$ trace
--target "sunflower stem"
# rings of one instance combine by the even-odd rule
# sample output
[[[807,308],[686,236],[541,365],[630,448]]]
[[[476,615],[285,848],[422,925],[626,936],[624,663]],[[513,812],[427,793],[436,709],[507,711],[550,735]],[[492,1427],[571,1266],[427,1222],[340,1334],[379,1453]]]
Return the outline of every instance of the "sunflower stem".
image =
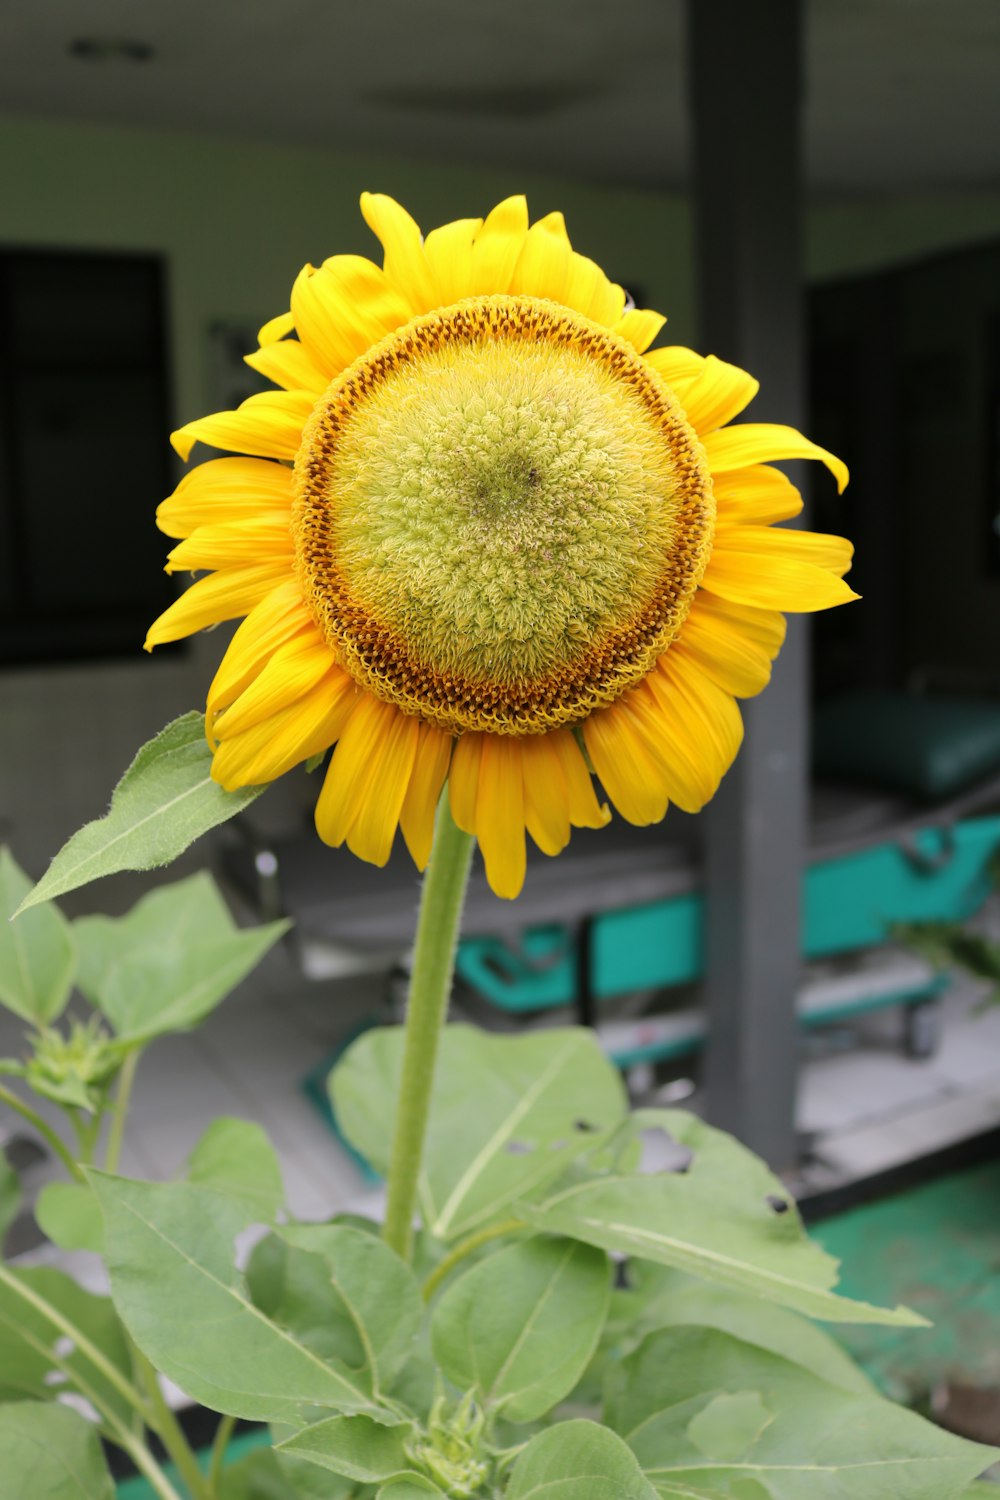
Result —
[[[438,806],[432,850],[423,885],[405,1027],[404,1053],[388,1182],[388,1196],[383,1238],[405,1261],[412,1257],[414,1215],[440,1035],[447,1016],[456,948],[474,841],[474,837],[459,830],[452,817],[446,789]]]

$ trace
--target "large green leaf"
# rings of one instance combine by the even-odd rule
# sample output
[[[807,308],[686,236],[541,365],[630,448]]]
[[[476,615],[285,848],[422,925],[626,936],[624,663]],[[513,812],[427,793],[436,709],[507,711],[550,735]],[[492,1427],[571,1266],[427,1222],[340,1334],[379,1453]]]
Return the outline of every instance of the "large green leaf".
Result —
[[[34,1207],[35,1218],[49,1240],[62,1249],[102,1252],[104,1243],[103,1220],[100,1209],[91,1187],[80,1183],[55,1181],[47,1184],[42,1188]]]
[[[210,1124],[190,1154],[187,1165],[188,1182],[209,1188],[244,1202],[255,1217],[264,1222],[270,1222],[284,1205],[285,1197],[279,1158],[265,1131],[257,1123],[221,1116]]]
[[[387,1390],[412,1354],[422,1319],[422,1304],[415,1276],[399,1257],[379,1239],[364,1230],[341,1224],[288,1225],[256,1246],[247,1267],[247,1287],[255,1305],[314,1352],[357,1374],[374,1392]]]
[[[93,1172],[90,1176],[105,1216],[108,1267],[115,1304],[134,1338],[154,1364],[193,1397],[214,1409],[251,1419],[284,1421],[300,1426],[302,1408],[310,1406],[345,1411],[378,1410],[368,1381],[334,1360],[325,1360],[254,1306],[234,1262],[234,1238],[253,1221],[254,1212],[239,1201],[187,1183],[150,1184]]]
[[[87,917],[74,924],[80,953],[78,982],[85,995],[106,1016],[120,1040],[138,1045],[164,1033],[187,1030],[199,1023],[249,973],[289,926],[281,921],[250,929],[238,929],[210,874],[202,873],[147,893],[124,918]]]
[[[114,1486],[105,1461],[96,1428],[76,1413],[63,1406],[17,1402],[0,1407],[0,1495],[3,1500],[114,1500]]]
[[[514,1422],[528,1422],[540,1417],[572,1391],[594,1352],[607,1311],[610,1292],[609,1264],[606,1255],[577,1241],[535,1237],[492,1254],[464,1274],[444,1294],[433,1313],[432,1334],[435,1357],[448,1378],[461,1390],[475,1389],[483,1404],[502,1407],[504,1416]]]
[[[641,1470],[629,1448],[613,1432],[593,1422],[576,1420],[549,1427],[532,1439],[514,1465],[505,1500],[656,1500],[656,1492]]]
[[[556,1179],[573,1160],[624,1119],[626,1102],[621,1080],[588,1030],[557,1029],[524,1036],[495,1036],[467,1026],[448,1026],[442,1036],[420,1185],[420,1203],[426,1229],[442,1240],[457,1238],[495,1217],[516,1198],[527,1196]],[[352,1046],[332,1075],[331,1088],[337,1118],[352,1144],[381,1172],[388,1166],[403,1044],[401,1028],[369,1030]]]
[[[132,1421],[132,1408],[113,1384],[40,1308],[39,1301],[46,1303],[67,1323],[85,1337],[122,1375],[131,1378],[131,1359],[121,1325],[110,1299],[86,1291],[69,1276],[53,1268],[42,1267],[17,1270],[7,1267],[0,1282],[0,1402],[30,1399],[38,1401],[52,1400],[74,1385],[85,1397],[94,1394],[127,1424]]]
[[[875,1387],[832,1336],[803,1316],[755,1296],[648,1261],[632,1261],[627,1268],[628,1289],[614,1291],[606,1332],[608,1341],[629,1353],[650,1333],[669,1326],[692,1325],[715,1328],[801,1365],[818,1377],[857,1394],[875,1395]]]
[[[376,1500],[428,1500],[428,1497],[438,1497],[442,1500],[448,1500],[444,1492],[430,1480],[415,1474],[407,1474],[391,1480],[378,1489]]]
[[[363,1415],[330,1417],[303,1429],[280,1445],[279,1452],[305,1459],[336,1474],[364,1484],[376,1484],[404,1471],[408,1466],[407,1444],[414,1437],[415,1429],[411,1424],[386,1427]]]
[[[71,928],[55,906],[45,905],[13,922],[8,919],[20,909],[33,885],[5,847],[0,851],[0,1003],[18,1015],[40,1026],[49,1024],[61,1014],[69,997],[76,967],[76,954]]]
[[[218,1500],[353,1500],[357,1493],[354,1485],[348,1480],[337,1480],[326,1471],[306,1461],[278,1454],[271,1448],[257,1448],[232,1465],[226,1465],[220,1478]]]
[[[826,1384],[795,1364],[714,1330],[689,1327],[666,1330],[654,1335],[610,1373],[606,1420],[629,1444],[647,1475],[659,1486],[679,1483],[714,1486],[735,1494],[737,1485],[756,1484],[772,1500],[950,1500],[954,1500],[994,1456],[990,1450],[943,1432],[912,1413],[881,1399],[856,1395]]]
[[[140,749],[113,792],[108,814],[86,825],[71,837],[51,862],[47,872],[20,905],[21,911],[109,874],[124,870],[146,870],[168,864],[202,834],[233,816],[257,798],[265,787],[250,787],[229,793],[211,779],[212,753],[205,738],[203,714],[193,711],[171,722]]]
[[[414,1353],[423,1318],[423,1305],[418,1283],[411,1269],[383,1241],[364,1230],[345,1224],[293,1224],[284,1226],[279,1232],[291,1247],[319,1259],[329,1285],[352,1326],[376,1389],[384,1390],[392,1384]]]
[[[658,1128],[692,1154],[686,1170],[645,1174],[611,1174],[575,1183],[538,1204],[522,1204],[517,1212],[540,1229],[570,1236],[601,1247],[668,1265],[774,1301],[813,1317],[833,1321],[924,1325],[926,1321],[903,1307],[889,1311],[839,1297],[829,1289],[835,1284],[838,1263],[807,1237],[786,1189],[761,1161],[732,1138],[682,1111],[640,1111],[635,1127]]]

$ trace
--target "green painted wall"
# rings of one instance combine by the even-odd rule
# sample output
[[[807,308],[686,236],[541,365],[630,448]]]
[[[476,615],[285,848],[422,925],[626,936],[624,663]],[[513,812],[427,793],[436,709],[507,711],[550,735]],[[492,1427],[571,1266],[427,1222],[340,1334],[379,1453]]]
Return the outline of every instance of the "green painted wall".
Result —
[[[428,164],[345,152],[267,147],[170,134],[22,121],[0,121],[0,242],[160,251],[168,258],[177,420],[200,415],[208,398],[205,332],[214,321],[249,321],[252,327],[287,307],[290,285],[301,264],[341,252],[381,255],[357,208],[361,190],[381,190],[400,198],[424,227],[484,212],[510,192],[526,191],[533,217],[562,208],[575,243],[620,281],[641,288],[650,304],[670,313],[673,337],[681,343],[693,339],[690,225],[686,204],[680,196],[598,188],[530,174]]]

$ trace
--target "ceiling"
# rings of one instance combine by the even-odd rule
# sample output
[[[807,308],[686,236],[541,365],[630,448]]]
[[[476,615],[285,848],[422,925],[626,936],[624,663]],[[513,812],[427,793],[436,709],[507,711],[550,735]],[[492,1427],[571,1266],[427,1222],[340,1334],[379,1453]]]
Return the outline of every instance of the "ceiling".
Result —
[[[343,148],[459,162],[547,170],[575,178],[650,186],[683,184],[688,172],[683,0],[89,0],[44,0],[4,6],[0,15],[0,113],[186,131],[262,142]],[[808,0],[807,9],[806,163],[809,186],[817,191],[897,191],[994,187],[1000,178],[1000,0]]]

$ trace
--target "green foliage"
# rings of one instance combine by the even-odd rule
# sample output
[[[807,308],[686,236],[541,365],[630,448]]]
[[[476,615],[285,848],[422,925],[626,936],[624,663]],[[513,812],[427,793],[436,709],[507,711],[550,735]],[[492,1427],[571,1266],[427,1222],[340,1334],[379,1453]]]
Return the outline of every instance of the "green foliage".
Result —
[[[990,1451],[942,1432],[911,1413],[877,1397],[859,1396],[821,1381],[800,1366],[715,1330],[680,1326],[649,1336],[636,1352],[609,1371],[605,1421],[625,1439],[647,1475],[658,1486],[672,1482],[712,1485],[734,1494],[733,1486],[751,1479],[773,1500],[841,1500],[881,1500],[889,1494],[902,1500],[953,1500],[989,1461]]]
[[[312,1406],[346,1412],[379,1410],[368,1377],[331,1358],[324,1359],[254,1305],[235,1263],[235,1238],[254,1220],[253,1210],[239,1200],[188,1183],[148,1184],[96,1172],[89,1174],[105,1217],[106,1252],[114,1301],[129,1331],[155,1365],[195,1398],[217,1410],[245,1418],[301,1423],[303,1409]]]
[[[657,1492],[643,1473],[630,1450],[613,1432],[593,1422],[574,1420],[549,1428],[532,1439],[515,1464],[506,1493],[508,1500],[579,1500],[656,1500]]]
[[[913,949],[940,970],[960,969],[966,972],[974,979],[988,983],[992,986],[986,1002],[1000,1003],[1000,944],[983,935],[968,930],[960,923],[928,922],[917,924],[901,924],[894,928],[894,936],[901,942]]]
[[[57,1103],[94,1114],[100,1107],[103,1093],[117,1074],[122,1062],[122,1053],[113,1046],[98,1017],[92,1016],[86,1022],[72,1021],[66,1033],[47,1026],[33,1037],[33,1050],[25,1062],[21,1075],[34,1092]]]
[[[138,1046],[164,1034],[187,1030],[197,1025],[256,965],[289,926],[283,921],[245,930],[237,928],[211,876],[201,873],[146,894],[124,918],[88,917],[74,924],[80,953],[78,982],[82,991],[110,1022],[120,1046]]]
[[[22,1196],[18,1176],[11,1166],[4,1152],[0,1149],[0,1250],[7,1231],[17,1216],[21,1206]]]
[[[187,1180],[196,1185],[206,1187],[241,1201],[262,1222],[270,1222],[284,1205],[285,1195],[278,1157],[264,1130],[256,1123],[220,1116],[208,1127],[191,1153],[187,1165]]]
[[[413,1353],[423,1317],[419,1285],[412,1271],[380,1239],[363,1230],[347,1225],[288,1225],[280,1232],[293,1253],[317,1262],[336,1306],[333,1321],[351,1336],[361,1355],[361,1363],[375,1393],[388,1390]],[[359,1362],[348,1357],[346,1340],[340,1359],[356,1369]]]
[[[120,1321],[110,1300],[83,1290],[70,1276],[52,1268],[41,1267],[7,1272],[0,1284],[0,1402],[24,1400],[47,1401],[57,1398],[65,1388],[74,1388],[88,1398],[94,1397],[128,1424],[133,1416],[119,1389],[76,1341],[67,1338],[63,1325],[71,1325],[123,1377],[131,1374],[131,1360]],[[41,1310],[45,1304],[56,1313],[58,1323]]]
[[[25,900],[33,885],[6,847],[0,850],[0,1004],[39,1027],[49,1024],[62,1013],[71,992],[76,963],[73,935],[69,925],[55,906],[42,907],[12,923],[9,919]]]
[[[34,1212],[37,1222],[50,1241],[62,1249],[100,1252],[103,1248],[103,1221],[99,1205],[89,1184],[57,1182],[46,1183],[35,1202]]]
[[[376,1484],[406,1470],[409,1465],[408,1445],[413,1439],[416,1430],[410,1423],[387,1427],[364,1415],[331,1417],[310,1426],[285,1441],[280,1447],[280,1452],[303,1457],[334,1473],[361,1483]]]
[[[0,1406],[0,1450],[3,1460],[0,1482],[3,1500],[114,1500],[114,1488],[95,1428],[75,1412],[60,1406],[43,1406],[33,1402],[16,1402]]]
[[[467,1026],[452,1026],[443,1034],[420,1188],[421,1209],[428,1232],[450,1242],[493,1219],[518,1198],[528,1197],[556,1179],[576,1157],[606,1137],[625,1118],[626,1102],[621,1080],[588,1031],[556,1030],[516,1037],[488,1035]],[[368,1030],[349,1050],[331,1077],[331,1094],[339,1122],[351,1142],[381,1172],[388,1168],[403,1040],[400,1028]]]
[[[644,1111],[637,1114],[630,1129],[657,1128],[694,1154],[686,1170],[650,1174],[614,1172],[576,1180],[539,1204],[522,1206],[523,1216],[538,1229],[572,1236],[606,1249],[622,1251],[754,1293],[813,1317],[835,1321],[890,1323],[917,1326],[925,1321],[906,1309],[885,1310],[839,1297],[830,1290],[836,1280],[837,1262],[807,1238],[786,1189],[755,1156],[729,1137],[681,1111]]]
[[[507,1248],[481,1261],[452,1284],[435,1309],[431,1329],[435,1357],[447,1378],[459,1389],[472,1389],[487,1408],[498,1407],[511,1422],[528,1422],[544,1415],[574,1388],[593,1354],[603,1326],[609,1302],[610,1278],[607,1256],[572,1240],[536,1238]]]
[[[109,811],[104,817],[84,826],[62,847],[37,885],[20,901],[20,912],[109,874],[125,870],[147,870],[168,864],[205,832],[235,815],[259,796],[265,787],[251,787],[229,794],[210,778],[212,753],[205,739],[203,714],[193,711],[173,721],[140,749],[113,792]]]

